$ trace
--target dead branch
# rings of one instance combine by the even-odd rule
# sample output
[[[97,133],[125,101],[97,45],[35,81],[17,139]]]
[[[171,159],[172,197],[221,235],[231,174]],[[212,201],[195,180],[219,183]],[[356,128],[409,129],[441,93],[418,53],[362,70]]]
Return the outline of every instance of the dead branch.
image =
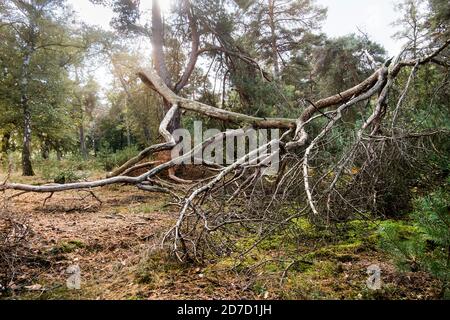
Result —
[[[147,148],[119,168],[108,174],[108,178],[99,180],[65,184],[53,184],[38,186],[5,182],[0,185],[0,190],[16,190],[24,192],[52,193],[70,190],[88,190],[114,184],[127,184],[148,192],[158,192],[170,194],[179,201],[180,209],[176,224],[165,234],[164,241],[172,240],[172,250],[179,260],[185,261],[191,257],[198,258],[197,254],[201,244],[213,251],[213,246],[205,240],[214,232],[221,232],[222,226],[239,224],[243,228],[255,229],[254,224],[259,221],[259,234],[266,232],[260,239],[286,222],[305,213],[306,209],[297,214],[286,216],[266,216],[279,191],[284,198],[289,187],[306,198],[307,206],[314,216],[321,216],[320,200],[311,184],[310,172],[313,153],[320,148],[319,142],[332,143],[332,139],[327,140],[330,132],[335,128],[342,118],[343,112],[361,102],[370,100],[378,95],[377,102],[371,115],[364,122],[357,132],[355,142],[348,153],[337,163],[337,172],[326,193],[328,204],[331,200],[330,193],[335,187],[349,162],[355,157],[358,148],[368,157],[359,170],[365,174],[370,175],[369,169],[376,165],[386,165],[377,155],[385,154],[389,138],[383,136],[380,127],[387,110],[387,99],[396,77],[403,67],[414,67],[395,111],[396,116],[411,83],[414,71],[421,65],[432,61],[447,47],[450,41],[447,42],[423,58],[401,61],[400,56],[389,60],[370,76],[359,84],[345,91],[311,103],[296,119],[278,118],[261,118],[217,108],[178,96],[154,70],[139,71],[138,75],[145,84],[157,92],[171,106],[158,129],[165,142]],[[190,181],[189,189],[177,189],[172,185],[158,180],[159,174],[195,157],[209,146],[226,139],[242,136],[245,131],[241,129],[222,132],[195,146],[191,151],[163,163],[139,163],[154,152],[172,150],[177,143],[168,128],[170,123],[180,109],[248,128],[275,128],[287,130],[281,137],[249,152],[232,164],[224,167],[204,162],[196,165],[212,168],[212,176],[200,181]],[[277,177],[275,185],[268,188],[262,179],[270,162],[280,156],[285,159],[290,157],[295,164]],[[321,131],[310,139],[311,131],[308,127],[313,121],[320,118],[327,118],[328,121]],[[352,177],[351,183],[364,185],[364,179],[362,175],[357,174]],[[135,170],[147,168],[146,172],[136,177],[125,176]],[[264,221],[282,221],[274,228],[264,228]],[[351,201],[346,199],[347,194],[335,191],[338,197],[351,206]],[[377,190],[372,190],[373,202],[377,202]],[[273,144],[280,144],[280,150],[273,150]],[[240,209],[243,205],[249,213],[243,214]],[[334,106],[339,106],[334,110],[323,111]],[[281,185],[285,185],[285,191],[280,191]],[[365,131],[371,128],[369,135],[365,135]],[[255,197],[262,198],[255,201]],[[263,206],[269,202],[269,206]]]

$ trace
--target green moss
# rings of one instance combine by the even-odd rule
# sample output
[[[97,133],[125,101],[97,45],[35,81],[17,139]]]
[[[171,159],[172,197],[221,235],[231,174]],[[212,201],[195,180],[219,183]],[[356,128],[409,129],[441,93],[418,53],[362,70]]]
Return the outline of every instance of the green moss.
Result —
[[[357,254],[365,250],[365,244],[360,240],[354,242],[348,243],[343,243],[335,245],[329,245],[312,252],[306,254],[302,257],[308,261],[334,260],[342,262],[347,262],[357,260]]]
[[[83,283],[81,290],[76,290],[68,289],[65,283],[63,284],[57,284],[56,287],[54,283],[48,285],[44,285],[44,287],[52,289],[47,289],[43,291],[30,291],[22,294],[16,298],[24,300],[79,300],[92,299],[95,297],[93,293],[84,288],[83,287]]]
[[[332,261],[322,261],[314,264],[314,268],[310,268],[306,273],[308,274],[309,273],[314,276],[321,279],[333,277],[337,272],[339,270],[337,265],[336,262]]]
[[[374,246],[378,242],[379,236],[377,231],[381,222],[377,220],[373,221],[359,220],[355,220],[347,222],[342,227],[344,231],[344,240],[348,242],[352,242],[361,240],[365,242],[366,245]]]
[[[136,272],[136,278],[138,283],[150,285],[151,288],[156,288],[159,286],[167,283],[173,281],[173,277],[176,277],[183,268],[184,266],[179,262],[172,257],[167,254],[163,252],[156,252],[149,256],[139,264],[138,268]]]
[[[50,250],[50,253],[55,254],[59,254],[70,253],[75,251],[78,249],[82,249],[86,247],[86,246],[82,241],[76,240],[69,240],[71,241],[61,243]]]
[[[283,271],[285,267],[284,264],[273,260],[268,251],[255,248],[254,250],[242,257],[238,254],[233,255],[222,258],[215,263],[210,265],[206,267],[205,273],[211,273],[218,272],[226,270],[234,270],[238,272],[245,271],[254,266],[260,263],[260,268],[264,271],[269,273]]]
[[[294,218],[296,219],[292,219],[292,223],[300,229],[304,231],[306,233],[313,233],[316,231],[315,228],[307,218]]]
[[[265,283],[264,283],[261,281],[255,281],[254,285],[252,287],[252,291],[259,295],[263,295],[267,290]]]

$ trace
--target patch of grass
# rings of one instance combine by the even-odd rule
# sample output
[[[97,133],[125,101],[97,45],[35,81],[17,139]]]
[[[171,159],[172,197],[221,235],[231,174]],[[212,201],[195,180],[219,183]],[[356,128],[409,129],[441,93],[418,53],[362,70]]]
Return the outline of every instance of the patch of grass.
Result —
[[[132,210],[136,213],[141,213],[148,214],[158,212],[167,212],[169,209],[164,201],[160,201],[156,199],[152,199],[152,202],[146,203],[141,204]]]
[[[139,284],[144,284],[148,285],[152,289],[154,289],[165,285],[173,280],[183,269],[183,265],[165,252],[163,251],[156,251],[151,254],[139,264],[136,274],[136,279]]]
[[[286,299],[326,299],[357,298],[360,291],[345,281],[343,272],[345,263],[352,263],[360,260],[360,255],[376,249],[378,221],[368,222],[360,220],[355,220],[337,226],[337,231],[318,228],[312,224],[305,217],[292,220],[293,229],[281,234],[276,234],[263,240],[249,253],[242,257],[235,253],[221,259],[212,267],[207,268],[211,273],[229,269],[246,274],[250,271],[255,275],[261,275],[263,282],[257,279],[252,289],[258,296],[262,296],[266,291]],[[236,245],[237,252],[244,252],[257,241],[257,237],[249,237],[237,240]],[[280,275],[287,273],[283,286],[279,287]],[[363,281],[360,286],[364,286]]]
[[[114,152],[107,146],[103,146],[98,153],[98,160],[104,170],[109,171],[113,169],[122,165],[135,156],[139,153],[137,146],[133,146],[125,148],[125,149]]]
[[[98,172],[101,168],[96,158],[91,158],[87,160],[83,160],[79,155],[73,154],[75,155],[70,155],[62,160],[58,160],[52,156],[48,159],[36,159],[34,162],[34,168],[37,174],[38,174],[48,181],[53,181],[56,183],[65,183],[72,182],[84,179],[92,175],[93,172]]]
[[[95,299],[95,293],[85,286],[87,285],[82,283],[82,286],[80,290],[75,290],[67,288],[66,283],[57,282],[49,284],[43,283],[43,285],[46,289],[43,291],[27,291],[21,292],[19,295],[11,297],[14,299],[25,300],[78,300]]]
[[[305,260],[312,261],[324,259],[337,260],[335,261],[346,262],[356,260],[357,258],[356,254],[357,254],[365,250],[364,243],[360,240],[350,243],[343,243],[335,245],[329,245],[319,249],[313,252],[308,253],[303,256]]]
[[[61,254],[70,253],[76,251],[76,250],[85,248],[86,246],[84,243],[78,240],[72,240],[70,241],[61,243],[58,245],[52,248],[50,251],[51,254]]]
[[[354,220],[347,223],[345,227],[347,240],[350,241],[364,240],[368,244],[376,244],[378,240],[379,236],[377,232],[379,226],[382,222],[378,220],[372,221],[358,220]]]
[[[63,184],[77,182],[81,180],[86,179],[87,177],[86,173],[85,173],[78,171],[74,171],[71,169],[68,169],[60,171],[54,176],[53,181],[58,184]]]

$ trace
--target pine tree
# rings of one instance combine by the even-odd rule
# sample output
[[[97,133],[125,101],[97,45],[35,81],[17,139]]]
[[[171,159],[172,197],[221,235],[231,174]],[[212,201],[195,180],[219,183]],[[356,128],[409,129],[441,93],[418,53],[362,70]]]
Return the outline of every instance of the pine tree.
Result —
[[[420,198],[415,201],[415,208],[410,217],[414,225],[406,225],[402,223],[394,222],[389,222],[384,224],[381,230],[382,242],[382,247],[391,254],[399,267],[403,270],[416,271],[421,270],[425,270],[442,282],[442,287],[441,294],[443,298],[450,299],[450,195],[448,188],[443,188],[424,197]]]

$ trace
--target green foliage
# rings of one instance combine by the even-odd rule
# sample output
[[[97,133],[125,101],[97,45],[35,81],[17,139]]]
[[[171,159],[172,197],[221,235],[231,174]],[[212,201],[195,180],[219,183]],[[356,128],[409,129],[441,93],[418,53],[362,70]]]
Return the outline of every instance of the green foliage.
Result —
[[[35,160],[36,171],[47,181],[51,181],[57,183],[66,183],[84,180],[97,170],[101,170],[101,166],[96,159],[91,158],[91,159],[84,160],[80,154],[76,153],[67,155],[64,159],[58,160],[56,157],[55,153],[51,152],[47,160],[37,157]],[[16,159],[15,163],[19,162],[17,153],[13,153],[11,159]]]
[[[327,9],[317,5],[315,1],[310,0],[296,1],[280,1],[276,0],[266,1],[256,0],[244,5],[248,8],[246,11],[249,20],[248,24],[249,34],[256,46],[259,56],[268,64],[272,66],[276,77],[278,76],[281,60],[285,59],[291,52],[301,49],[303,44],[310,40],[310,34],[319,29],[322,22],[326,17]]]
[[[380,245],[382,249],[390,253],[393,257],[395,262],[400,270],[405,271],[418,271],[419,265],[419,257],[424,249],[423,240],[423,236],[418,228],[410,225],[404,222],[389,220],[390,221],[383,222],[379,231],[381,236]]]
[[[82,249],[86,247],[86,243],[85,245],[82,241],[76,240],[69,240],[71,241],[63,242],[54,247],[50,250],[50,253],[55,255],[60,254],[64,254],[71,253],[78,250],[78,249]]]
[[[8,137],[7,143],[3,143],[3,153],[14,143],[23,145],[24,150],[41,146],[43,155],[52,150],[63,152],[74,151],[77,141],[78,117],[74,117],[73,109],[77,109],[73,97],[78,84],[73,81],[71,71],[82,63],[92,48],[92,43],[97,40],[99,33],[77,23],[72,11],[66,5],[65,1],[53,0],[44,1],[8,1],[0,11],[0,21],[5,22],[0,30],[0,71],[0,134]],[[29,113],[31,119],[26,120]]]
[[[369,40],[363,37],[352,34],[347,36],[341,37],[334,39],[328,39],[319,47],[313,52],[315,59],[312,72],[318,83],[318,89],[321,95],[327,96],[332,93],[341,92],[355,85],[364,79],[373,72],[373,65],[366,55],[366,51],[379,63],[383,62],[385,58],[385,50],[380,45]]]
[[[392,255],[398,266],[403,270],[407,270],[416,271],[420,269],[428,271],[435,277],[441,280],[443,284],[442,292],[444,297],[450,298],[450,216],[449,212],[450,206],[450,195],[447,189],[441,189],[427,196],[421,197],[415,201],[415,208],[411,216],[412,224],[394,221],[385,222],[380,229],[381,241],[381,247]]]
[[[72,170],[73,169],[66,169],[59,172],[58,172],[54,178],[54,182],[59,184],[63,184],[77,182],[83,179],[84,176],[80,173]]]
[[[131,158],[137,155],[139,151],[136,146],[127,147],[125,149],[114,152],[110,149],[108,145],[104,145],[100,150],[97,155],[100,162],[104,170],[109,171],[116,167],[120,166],[126,162]]]
[[[177,277],[179,273],[183,270],[183,266],[171,256],[164,252],[158,251],[153,251],[146,257],[140,263],[137,270],[136,275],[136,279],[138,283],[145,284],[149,285],[153,290],[157,288],[173,281],[172,277]]]
[[[448,37],[449,32],[450,18],[450,5],[449,1],[445,0],[429,0],[430,12],[428,17],[428,21],[431,26],[431,30],[438,33],[443,35],[443,38]]]

